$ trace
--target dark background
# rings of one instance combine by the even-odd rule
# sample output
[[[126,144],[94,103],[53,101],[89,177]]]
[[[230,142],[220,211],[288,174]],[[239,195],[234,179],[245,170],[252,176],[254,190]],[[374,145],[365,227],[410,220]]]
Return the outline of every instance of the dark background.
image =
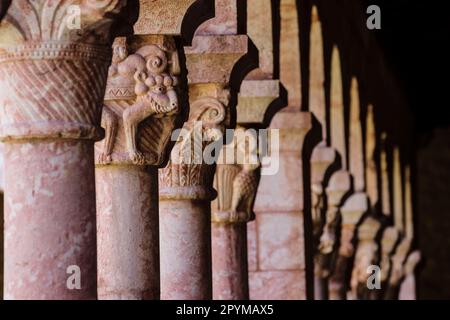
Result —
[[[450,112],[449,101],[450,85],[449,76],[450,6],[449,1],[435,0],[420,1],[416,0],[360,0],[364,7],[375,4],[380,6],[382,15],[382,29],[375,33],[389,67],[393,71],[406,95],[414,117],[414,135],[416,184],[413,196],[416,206],[417,237],[419,248],[423,254],[424,260],[418,271],[418,299],[450,299],[450,135]]]
[[[361,0],[365,8],[374,3],[380,6],[382,14],[382,29],[375,32],[377,39],[383,50],[389,65],[396,74],[407,95],[415,116],[415,125],[418,133],[422,134],[437,126],[448,126],[450,122],[450,110],[448,100],[448,93],[450,88],[449,69],[450,13],[450,1],[434,0]]]

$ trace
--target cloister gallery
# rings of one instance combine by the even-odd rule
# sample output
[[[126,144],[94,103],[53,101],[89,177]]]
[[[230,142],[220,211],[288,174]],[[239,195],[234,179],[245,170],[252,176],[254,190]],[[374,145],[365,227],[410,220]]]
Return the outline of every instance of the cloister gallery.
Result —
[[[350,300],[416,299],[417,266],[424,259],[417,241],[415,218],[413,125],[411,111],[398,83],[386,63],[373,33],[366,27],[367,11],[356,1],[268,0],[15,0],[1,1],[0,48],[0,109],[3,168],[4,233],[2,282],[4,299],[78,299],[281,300],[285,299]]]

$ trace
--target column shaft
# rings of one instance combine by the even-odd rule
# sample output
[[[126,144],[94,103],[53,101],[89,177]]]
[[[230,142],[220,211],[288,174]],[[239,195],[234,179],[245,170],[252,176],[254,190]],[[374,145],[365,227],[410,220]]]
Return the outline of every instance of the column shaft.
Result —
[[[213,298],[216,300],[249,300],[247,253],[247,240],[246,223],[223,224],[217,223],[212,223],[212,262],[214,267],[213,280]]]
[[[160,200],[160,241],[161,291],[161,299],[174,300],[206,300],[212,298],[211,256],[211,218],[210,201],[194,200]]]
[[[100,299],[159,299],[159,270],[158,205],[157,168],[141,166],[117,166],[111,165],[96,168],[96,186],[98,199],[97,206],[98,226],[98,294]]]
[[[21,142],[9,142],[5,144],[5,189],[5,275],[5,299],[96,299],[96,232],[94,174],[94,150],[92,141],[62,140],[36,140]],[[66,272],[70,266],[79,266],[81,281],[81,289],[68,289],[67,282],[70,275]]]

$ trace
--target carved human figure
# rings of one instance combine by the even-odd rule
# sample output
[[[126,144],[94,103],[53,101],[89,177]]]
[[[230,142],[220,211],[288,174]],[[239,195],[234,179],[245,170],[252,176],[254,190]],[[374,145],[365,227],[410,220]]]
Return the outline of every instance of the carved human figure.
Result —
[[[176,56],[172,56],[172,60],[168,59],[168,52],[172,51],[173,55],[177,52],[156,44],[146,45],[137,50],[134,54],[129,55],[125,39],[120,37],[113,46],[113,61],[109,71],[108,86],[123,87],[125,91],[115,93],[125,95],[123,99],[130,95],[130,86],[134,83],[135,102],[123,111],[122,118],[126,142],[127,151],[131,160],[135,164],[142,165],[146,164],[146,156],[138,149],[137,138],[138,125],[149,117],[162,117],[174,115],[179,111],[179,104],[176,89],[178,79],[174,74],[178,74]],[[116,113],[106,105],[103,112],[102,125],[105,129],[105,140],[98,161],[103,164],[109,164],[112,160],[112,154],[119,124]]]

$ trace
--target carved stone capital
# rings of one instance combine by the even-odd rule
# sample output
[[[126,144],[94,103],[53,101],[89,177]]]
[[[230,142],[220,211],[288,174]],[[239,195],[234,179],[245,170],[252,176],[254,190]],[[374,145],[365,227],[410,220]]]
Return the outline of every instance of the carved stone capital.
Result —
[[[256,131],[246,131],[244,128],[240,127],[234,131],[233,141],[230,144],[223,147],[220,154],[214,181],[214,186],[218,192],[218,197],[212,204],[212,222],[221,224],[244,223],[253,220],[255,216],[253,209],[260,178],[260,163],[258,157],[258,139]]]
[[[96,1],[92,0],[77,1],[73,0],[48,1],[40,0],[13,1],[0,27],[2,38],[0,42],[0,84],[5,93],[1,95],[2,115],[2,139],[59,138],[84,139],[98,139],[103,135],[99,125],[101,107],[111,55],[110,41],[111,35],[111,28],[121,9],[126,4],[125,0]]]
[[[214,169],[215,169],[214,163],[206,163],[205,158],[203,156],[206,148],[211,147],[213,143],[220,142],[223,136],[227,117],[226,106],[228,103],[228,95],[222,92],[222,97],[227,97],[220,100],[217,97],[207,96],[199,98],[190,104],[190,115],[188,120],[182,128],[177,141],[171,153],[170,159],[166,167],[159,172],[160,188],[160,199],[172,199],[211,200],[216,197],[216,192],[213,188]]]
[[[398,231],[395,227],[387,227],[384,231],[381,241],[381,265],[380,263],[381,271],[381,282],[385,282],[388,280],[392,264],[391,263],[391,256],[393,253],[396,245],[399,239],[400,235]]]
[[[323,212],[325,204],[324,201],[325,191],[324,185],[325,175],[336,159],[336,151],[332,148],[328,147],[323,144],[321,144],[314,148],[310,161],[311,165],[311,180],[312,202],[312,218],[315,238],[319,238],[322,231],[321,228],[324,222],[323,219]]]
[[[410,275],[413,275],[415,271],[417,266],[420,262],[422,258],[421,255],[420,251],[417,251],[417,250],[409,254],[404,266],[404,277],[406,277]]]
[[[368,197],[365,193],[359,192],[349,197],[341,208],[341,236],[339,250],[339,254],[345,257],[349,258],[353,256],[354,252],[354,247],[353,243],[354,233],[356,227],[359,222],[364,214],[369,211],[369,201]]]
[[[127,44],[125,38],[117,38],[113,46],[113,60],[109,73],[104,102],[102,118],[102,125],[105,130],[105,139],[96,144],[96,157],[97,165],[120,164],[150,165],[159,166],[165,161],[164,156],[170,140],[180,106],[179,79],[180,70],[177,46],[171,36],[153,36],[143,36],[133,39]]]
[[[334,173],[331,177],[328,185],[326,189],[326,192],[328,200],[328,206],[340,207],[345,196],[351,191],[352,187],[352,180],[351,176],[346,170],[341,170]]]
[[[352,274],[351,285],[353,293],[356,295],[359,284],[366,284],[368,275],[367,272],[367,268],[372,265],[376,264],[376,259],[379,246],[376,241],[376,237],[379,232],[381,227],[381,223],[373,217],[367,217],[358,229],[358,242],[353,270]]]
[[[391,274],[389,280],[389,286],[395,287],[399,285],[404,275],[404,265],[408,255],[411,249],[412,239],[407,237],[400,242],[397,248],[395,253],[392,257],[392,267]]]
[[[316,261],[318,259],[322,261],[327,260],[326,265],[322,263],[321,269],[326,271],[327,276],[329,273],[331,255],[336,246],[337,230],[339,219],[339,212],[342,201],[345,195],[347,194],[351,187],[351,179],[349,174],[345,171],[339,171],[334,173],[330,179],[326,192],[328,200],[328,205],[325,217],[323,231],[318,244],[318,256],[327,256],[327,258],[321,257],[316,257]]]

